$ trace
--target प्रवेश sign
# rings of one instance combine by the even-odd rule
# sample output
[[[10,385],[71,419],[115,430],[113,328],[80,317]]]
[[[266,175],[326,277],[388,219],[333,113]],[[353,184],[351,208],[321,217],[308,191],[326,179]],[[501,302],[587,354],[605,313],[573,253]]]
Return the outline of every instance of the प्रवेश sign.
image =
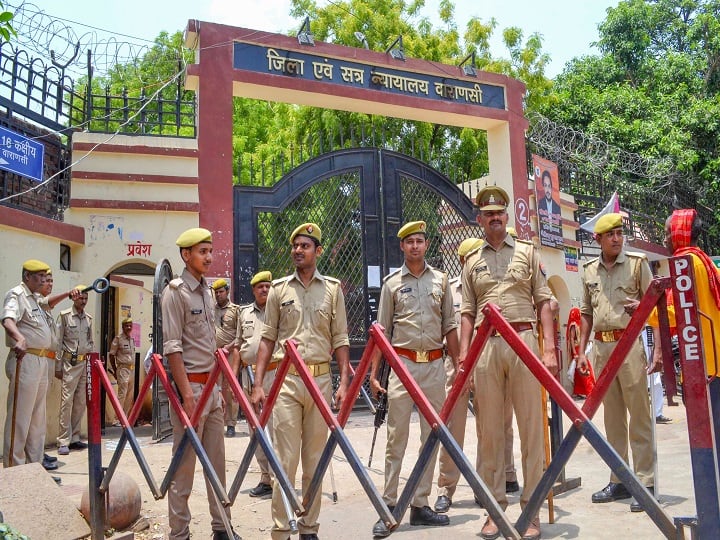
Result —
[[[19,175],[27,177],[39,182],[43,182],[44,145],[5,128],[0,127],[0,168]]]

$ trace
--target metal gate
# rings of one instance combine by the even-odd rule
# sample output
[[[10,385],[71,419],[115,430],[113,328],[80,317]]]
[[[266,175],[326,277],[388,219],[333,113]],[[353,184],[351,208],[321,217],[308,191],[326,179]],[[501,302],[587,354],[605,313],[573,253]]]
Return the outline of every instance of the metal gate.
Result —
[[[295,168],[272,187],[236,186],[234,190],[235,237],[235,301],[249,302],[253,299],[249,280],[256,271],[271,270],[275,279],[293,272],[288,236],[296,227],[305,222],[315,222],[322,229],[324,252],[317,261],[320,273],[340,279],[345,295],[352,360],[358,360],[366,343],[370,324],[375,320],[382,278],[403,263],[396,232],[406,221],[426,220],[430,245],[427,255],[428,264],[447,272],[450,277],[458,275],[460,268],[456,253],[458,244],[467,237],[480,235],[472,202],[459,188],[440,172],[409,156],[378,148],[359,148],[342,150],[322,155]]]

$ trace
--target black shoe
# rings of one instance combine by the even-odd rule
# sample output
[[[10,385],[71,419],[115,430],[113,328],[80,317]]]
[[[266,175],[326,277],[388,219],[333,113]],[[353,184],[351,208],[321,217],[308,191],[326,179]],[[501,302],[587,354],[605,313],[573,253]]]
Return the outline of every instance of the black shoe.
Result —
[[[378,521],[374,525],[372,529],[373,538],[385,538],[391,534],[391,530],[387,528],[386,524],[384,523],[382,519],[378,519]]]
[[[272,485],[260,482],[256,487],[250,490],[249,495],[251,497],[264,497],[272,494],[273,490]]]
[[[57,461],[59,459],[55,456],[51,456],[47,454],[44,454],[43,459],[44,463],[46,460],[46,462],[53,463]]]
[[[235,427],[233,426],[227,426],[227,428],[225,436],[227,438],[234,438],[236,433],[235,431]]]
[[[630,507],[631,512],[642,512],[645,510],[644,509],[637,500],[633,497]],[[654,496],[654,487],[651,486],[646,488],[650,493],[650,494]]]
[[[605,488],[593,494],[591,499],[593,503],[605,503],[617,500],[626,499],[631,497],[631,495],[622,483],[614,483],[610,482]]]
[[[61,479],[60,477],[52,476],[51,478],[54,480],[57,485],[61,485],[62,480]]]
[[[437,499],[434,506],[434,510],[439,513],[447,513],[449,509],[452,505],[452,502],[450,498],[444,495],[440,495]]]
[[[42,465],[45,469],[49,471],[58,469],[59,465],[58,466],[57,460],[53,462],[48,461],[44,459],[43,458]]]
[[[233,530],[232,531],[233,537],[228,536],[228,532],[224,531],[213,531],[212,540],[242,540],[240,536]]]
[[[663,415],[658,415],[655,419],[656,424],[667,424],[672,423],[672,419],[669,418]]]
[[[410,517],[410,524],[413,526],[444,526],[449,525],[450,522],[448,516],[436,513],[428,506],[419,507],[411,506]]]
[[[88,444],[84,442],[80,441],[76,441],[69,444],[69,448],[72,450],[83,450],[88,448]]]
[[[506,493],[514,493],[519,491],[520,487],[519,488],[519,483],[516,481],[506,481],[506,484],[505,489]]]
[[[300,534],[299,538],[301,539],[299,540],[319,540],[318,535],[315,533],[309,533],[305,534]]]

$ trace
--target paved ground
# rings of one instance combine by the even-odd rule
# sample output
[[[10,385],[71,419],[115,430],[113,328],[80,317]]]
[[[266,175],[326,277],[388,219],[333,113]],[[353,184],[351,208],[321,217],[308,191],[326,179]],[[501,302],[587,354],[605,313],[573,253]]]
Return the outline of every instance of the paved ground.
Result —
[[[580,477],[582,482],[579,488],[556,496],[554,502],[555,524],[548,524],[547,503],[541,512],[543,539],[651,539],[663,537],[645,513],[630,513],[628,500],[601,505],[589,503],[591,494],[606,485],[610,471],[584,439],[575,451],[566,468],[566,478]],[[696,515],[695,509],[685,411],[681,406],[665,408],[665,414],[673,419],[673,424],[657,425],[659,465],[658,483],[661,505],[671,517]],[[332,463],[339,502],[333,504],[331,482],[325,477],[320,534],[322,539],[369,539],[377,516],[339,448]],[[441,537],[478,538],[486,513],[474,504],[472,492],[464,478],[454,498],[454,503],[449,513],[451,525],[442,529],[427,529],[409,526],[407,517],[391,538],[425,539]],[[259,472],[254,462],[233,508],[233,525],[245,540],[266,539],[270,537],[270,501],[249,498],[248,491],[259,481]],[[150,528],[135,538],[163,539],[167,528],[167,503],[165,498],[155,502],[129,447],[122,457],[120,469],[131,475],[140,484],[143,501],[142,515],[148,518]],[[87,451],[73,452],[68,456],[61,456],[57,475],[62,478],[62,492],[79,505],[81,494],[87,485]],[[201,473],[198,468],[191,500],[193,539],[210,538],[210,520],[207,508],[207,495]],[[160,482],[170,460],[171,444],[169,440],[153,442],[148,427],[137,430],[142,447],[156,480]],[[368,412],[356,412],[351,418],[346,431],[363,463],[367,463],[372,433],[372,418]],[[228,479],[233,477],[248,441],[246,425],[242,421],[238,426],[238,437],[217,442],[226,444]],[[373,466],[368,472],[376,486],[381,490],[385,431],[385,426],[379,431]],[[408,475],[417,455],[418,422],[414,417],[403,473]],[[106,465],[117,443],[120,428],[108,428],[103,440],[103,460]],[[509,517],[515,520],[520,513],[518,495],[510,496]],[[471,443],[466,452],[472,464],[475,458],[475,445]],[[468,434],[474,433],[474,420],[468,417]],[[602,431],[602,409],[595,418]],[[519,443],[516,439],[516,456],[520,456]],[[569,423],[566,417],[563,424],[567,431]]]

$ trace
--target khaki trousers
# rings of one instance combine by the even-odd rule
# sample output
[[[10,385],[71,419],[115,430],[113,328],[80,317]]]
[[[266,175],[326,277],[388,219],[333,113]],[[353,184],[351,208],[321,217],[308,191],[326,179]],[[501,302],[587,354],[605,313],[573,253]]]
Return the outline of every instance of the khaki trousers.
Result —
[[[43,461],[46,427],[46,402],[48,377],[47,373],[48,367],[47,358],[26,353],[22,360],[19,376],[16,409],[15,435],[13,447],[13,466]],[[9,381],[4,436],[3,462],[5,467],[10,467],[10,452],[12,429],[12,421],[14,390],[17,362],[15,352],[11,349],[6,361],[5,372]]]
[[[134,364],[117,364],[116,369],[116,374],[118,398],[119,402],[123,409],[127,417],[134,403],[133,389],[134,383],[133,377],[134,373]]]
[[[193,485],[196,461],[196,453],[188,442],[182,458],[168,489],[168,506],[170,531],[169,540],[187,540],[190,535],[189,527],[191,519],[188,501]],[[197,429],[200,440],[211,464],[218,476],[221,485],[225,486],[225,452],[223,432],[223,412],[220,399],[220,388],[216,385],[201,415]],[[212,518],[211,522],[213,531],[226,531],[221,513],[224,512],[230,521],[230,508],[223,508],[211,493],[212,487],[206,476],[205,481],[210,514]],[[175,411],[171,408],[170,415],[173,431],[173,455],[175,454],[183,436],[185,429]],[[203,389],[203,384],[190,383],[196,400],[198,399]]]
[[[86,361],[79,362],[73,367],[69,361],[61,361],[63,371],[59,420],[59,433],[57,441],[58,447],[67,446],[71,443],[80,441],[81,424],[86,407],[86,398],[87,366]]]
[[[267,484],[271,484],[271,471],[267,457],[259,445],[254,453],[261,472],[260,482]],[[275,379],[276,369],[274,369],[265,373],[263,381],[263,389],[267,396]],[[273,429],[273,415],[271,414],[268,419],[267,428],[272,437]]]
[[[644,486],[654,486],[654,470],[652,436],[652,423],[654,419],[651,413],[647,387],[646,358],[642,342],[639,337],[622,364],[615,379],[611,383],[603,399],[605,430],[608,441],[625,462],[629,464],[628,441],[632,452],[634,472]],[[604,369],[617,342],[601,342],[596,340],[594,344],[595,352],[595,372],[599,374]],[[610,481],[615,483],[621,481],[611,472]],[[628,425],[628,412],[630,419]]]
[[[328,437],[328,427],[300,377],[288,374],[283,382],[273,409],[273,426],[272,435],[279,460],[291,483],[294,487],[299,460],[302,460],[302,493],[304,497],[318,464],[319,459]],[[272,505],[273,525],[270,536],[275,540],[287,540],[290,536],[290,527],[283,503],[280,485],[275,481],[273,486]],[[319,527],[318,519],[321,507],[321,489],[307,509],[306,514],[299,519],[297,524],[300,534],[317,534]],[[330,403],[332,391],[331,374],[327,374],[314,378],[326,402]]]
[[[508,503],[505,490],[506,474],[506,449],[507,433],[506,426],[507,410],[506,399],[511,403],[516,416],[521,444],[521,457],[524,485],[520,500],[521,506],[525,506],[542,475],[544,458],[543,417],[545,405],[542,401],[540,384],[527,367],[500,336],[489,338],[474,371],[477,406],[476,411],[476,423],[479,436],[478,454],[480,462],[479,474],[490,490],[500,506],[505,509]],[[529,330],[518,333],[534,353],[538,355],[538,340],[534,331]]]
[[[452,499],[461,475],[457,466],[450,456],[446,449],[442,445],[439,455],[438,496],[445,496]],[[448,420],[448,429],[462,450],[464,442],[470,393],[468,392],[460,395],[456,404]],[[506,392],[505,407],[505,469],[507,482],[517,481],[516,469],[514,464],[513,445],[512,405],[509,399],[509,393]],[[447,377],[445,390],[448,395],[452,387],[450,381],[454,380],[455,369],[450,358],[445,359],[445,368]],[[480,457],[479,453],[476,457],[476,469],[479,474],[480,466]],[[482,438],[475,423],[478,441]],[[477,400],[473,400],[474,409],[477,413]]]
[[[402,465],[408,442],[410,418],[414,403],[409,393],[395,373],[391,370],[387,389],[388,395],[387,440],[385,467],[385,484],[383,498],[387,505],[395,505],[397,501],[399,481]],[[434,409],[439,413],[445,398],[445,372],[443,362],[416,363],[404,357],[399,357]],[[419,507],[428,506],[428,498],[432,489],[432,481],[438,452],[437,447],[430,458],[430,462],[418,484],[411,505]],[[419,414],[421,431],[420,442],[421,446],[427,439],[431,430],[429,425],[423,416]]]
[[[225,426],[235,426],[237,421],[239,409],[239,405],[224,375],[220,375],[221,382],[222,394],[225,401]],[[240,354],[236,349],[231,352],[233,359]],[[236,372],[236,379],[240,380]]]

